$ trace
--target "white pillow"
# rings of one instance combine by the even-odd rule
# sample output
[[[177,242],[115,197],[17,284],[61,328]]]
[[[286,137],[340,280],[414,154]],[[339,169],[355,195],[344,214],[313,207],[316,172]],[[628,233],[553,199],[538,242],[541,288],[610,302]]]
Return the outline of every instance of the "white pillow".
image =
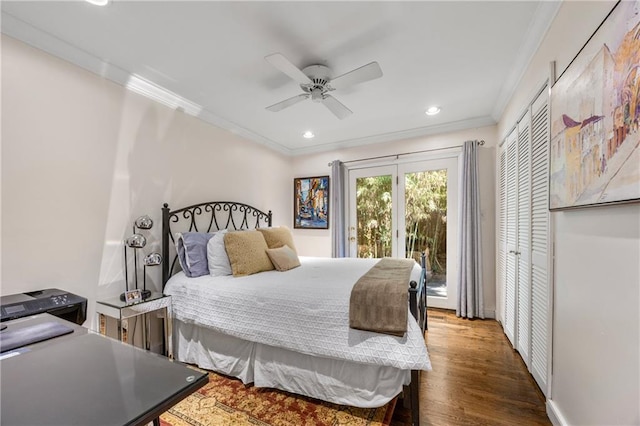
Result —
[[[213,237],[207,242],[207,253],[209,272],[212,277],[232,275],[232,271],[229,259],[225,247],[224,236],[227,232],[226,229],[215,233]]]

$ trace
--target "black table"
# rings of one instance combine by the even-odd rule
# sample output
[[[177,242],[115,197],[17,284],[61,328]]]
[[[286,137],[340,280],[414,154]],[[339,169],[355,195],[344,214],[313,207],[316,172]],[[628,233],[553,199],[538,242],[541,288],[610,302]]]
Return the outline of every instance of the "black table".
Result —
[[[208,382],[208,375],[171,361],[167,358],[92,332],[47,314],[43,314],[4,323],[10,327],[25,327],[41,321],[64,321],[65,325],[74,326],[74,333],[29,346],[17,356],[6,356],[12,352],[5,353],[0,361],[1,377],[1,399],[0,422],[3,426],[20,425],[28,426],[49,425],[143,425],[157,418],[161,414]]]

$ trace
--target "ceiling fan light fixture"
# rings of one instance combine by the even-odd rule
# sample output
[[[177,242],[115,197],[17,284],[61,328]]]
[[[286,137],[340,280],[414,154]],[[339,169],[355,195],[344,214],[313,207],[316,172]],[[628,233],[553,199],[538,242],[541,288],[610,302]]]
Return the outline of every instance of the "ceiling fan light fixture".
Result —
[[[325,97],[324,93],[323,93],[322,89],[313,89],[311,92],[311,97],[312,101],[317,103],[322,102]]]
[[[304,93],[266,107],[268,111],[277,112],[296,104],[308,98],[317,103],[321,103],[334,115],[341,120],[350,116],[353,112],[329,93],[334,90],[344,88],[382,77],[382,70],[377,62],[372,62],[334,78],[331,77],[331,71],[327,66],[316,64],[300,69],[280,53],[274,53],[264,58],[277,69],[298,83]]]
[[[426,115],[430,115],[429,116],[438,114],[441,110],[440,108],[436,106],[429,107],[425,112]]]
[[[306,139],[311,139],[315,137],[315,134],[311,131],[307,131],[303,133],[303,137]]]

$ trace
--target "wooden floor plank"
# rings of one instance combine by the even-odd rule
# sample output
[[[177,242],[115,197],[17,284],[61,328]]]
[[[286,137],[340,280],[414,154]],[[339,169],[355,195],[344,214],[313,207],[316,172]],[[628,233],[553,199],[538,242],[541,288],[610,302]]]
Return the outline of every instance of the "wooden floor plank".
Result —
[[[425,335],[433,370],[421,374],[420,421],[422,426],[527,425],[551,425],[546,413],[544,398],[519,355],[512,348],[499,323],[494,320],[469,320],[457,318],[454,311],[429,309],[429,329]],[[397,408],[391,426],[404,426],[410,424],[410,417],[407,409]]]

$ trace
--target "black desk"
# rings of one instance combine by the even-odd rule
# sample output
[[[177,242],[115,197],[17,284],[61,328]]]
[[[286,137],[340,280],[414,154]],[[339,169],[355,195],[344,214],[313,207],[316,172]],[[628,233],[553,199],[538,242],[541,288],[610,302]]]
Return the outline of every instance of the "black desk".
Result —
[[[145,425],[208,382],[208,375],[170,361],[166,358],[77,327],[73,333],[29,346],[26,352],[7,358],[8,351],[0,361],[1,377],[1,399],[0,422],[3,426],[74,425]],[[9,327],[24,326],[44,321],[60,320],[46,313],[34,317],[6,322]]]

